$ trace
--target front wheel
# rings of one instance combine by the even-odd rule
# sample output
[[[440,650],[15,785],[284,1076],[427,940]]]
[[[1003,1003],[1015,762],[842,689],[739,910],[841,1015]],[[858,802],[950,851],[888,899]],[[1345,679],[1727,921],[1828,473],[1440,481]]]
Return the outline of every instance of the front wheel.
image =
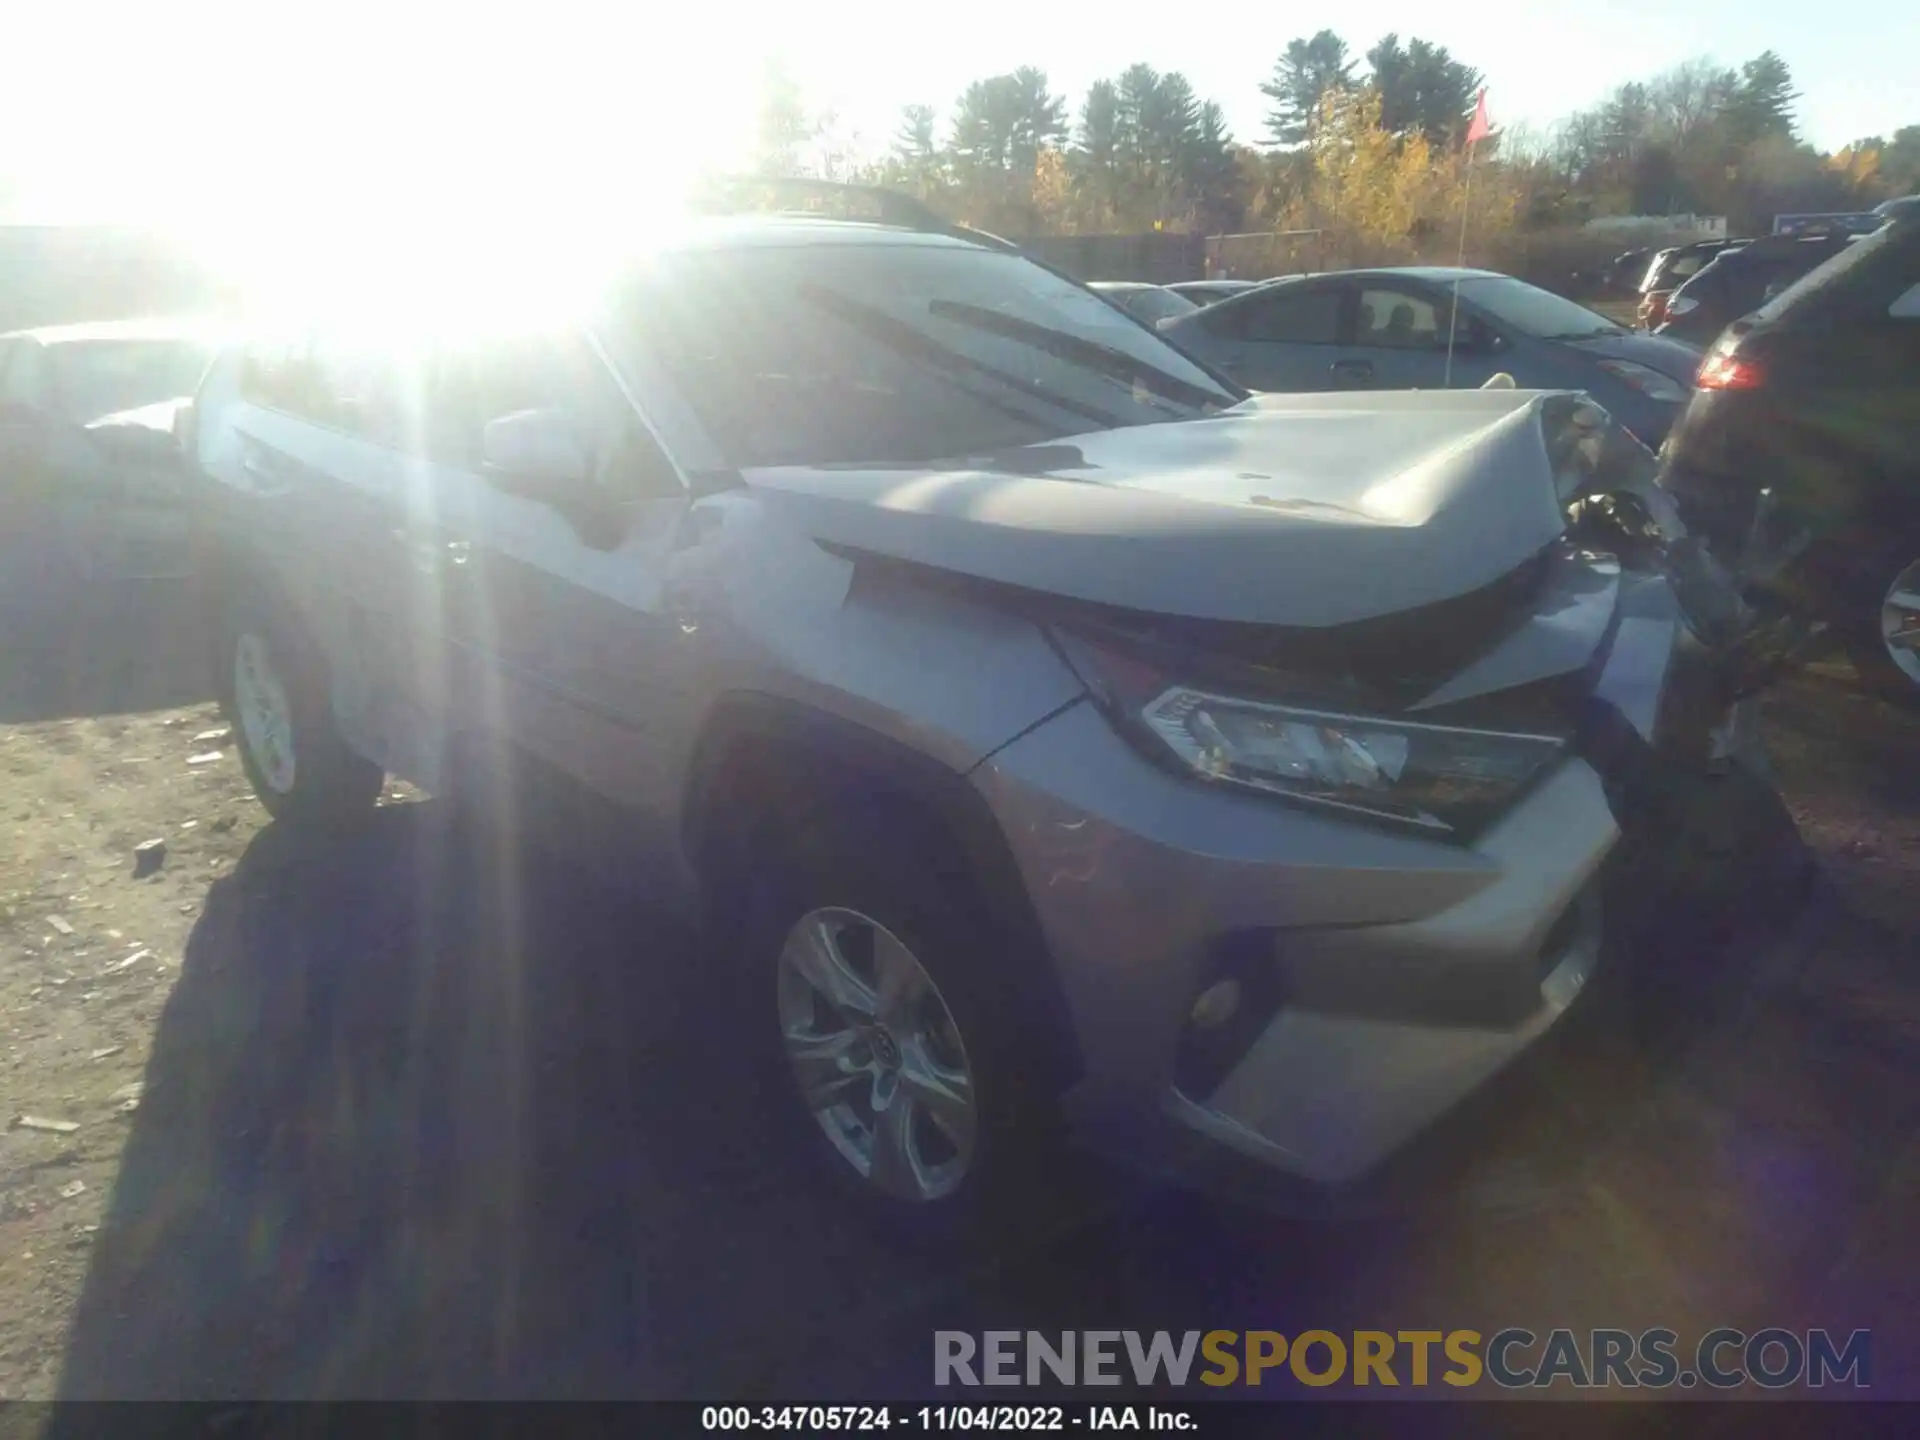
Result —
[[[371,810],[385,780],[382,770],[348,749],[334,725],[324,661],[317,647],[280,602],[250,593],[228,606],[221,632],[218,675],[221,706],[233,729],[242,764],[257,798],[277,820],[311,828],[330,828]]]
[[[1039,1076],[1023,1019],[1005,981],[1008,950],[948,865],[898,835],[813,834],[755,858],[748,913],[731,940],[742,948],[745,1014],[778,1106],[777,1123],[799,1162],[909,1240],[998,1244],[1072,1216],[1072,1172],[1063,1158],[1051,1089]]]

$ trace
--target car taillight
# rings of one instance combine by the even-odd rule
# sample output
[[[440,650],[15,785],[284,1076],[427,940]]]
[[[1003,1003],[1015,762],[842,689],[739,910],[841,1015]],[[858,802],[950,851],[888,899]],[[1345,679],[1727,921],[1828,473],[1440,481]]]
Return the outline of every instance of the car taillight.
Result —
[[[1695,383],[1697,388],[1711,390],[1748,390],[1760,388],[1764,381],[1764,373],[1760,366],[1750,361],[1741,359],[1737,354],[1716,352],[1709,355],[1698,370]]]

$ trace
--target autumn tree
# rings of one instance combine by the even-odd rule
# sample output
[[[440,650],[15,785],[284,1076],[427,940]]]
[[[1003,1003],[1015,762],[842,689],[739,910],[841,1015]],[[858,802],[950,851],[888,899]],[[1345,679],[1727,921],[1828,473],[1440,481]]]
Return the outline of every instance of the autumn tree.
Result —
[[[1897,130],[1880,152],[1879,173],[1892,194],[1901,195],[1920,190],[1920,125],[1909,125]]]

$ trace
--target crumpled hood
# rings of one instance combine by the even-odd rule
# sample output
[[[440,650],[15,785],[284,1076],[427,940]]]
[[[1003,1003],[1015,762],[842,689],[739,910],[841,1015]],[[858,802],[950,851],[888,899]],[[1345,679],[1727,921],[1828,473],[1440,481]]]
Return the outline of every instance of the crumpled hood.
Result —
[[[1208,419],[1104,431],[986,457],[950,469],[778,467],[746,471],[748,484],[818,540],[1027,589],[1163,615],[1297,627],[1335,626],[1424,606],[1480,590],[1536,555],[1565,528],[1543,429],[1543,408],[1554,393],[1507,390],[1337,395],[1261,395]]]

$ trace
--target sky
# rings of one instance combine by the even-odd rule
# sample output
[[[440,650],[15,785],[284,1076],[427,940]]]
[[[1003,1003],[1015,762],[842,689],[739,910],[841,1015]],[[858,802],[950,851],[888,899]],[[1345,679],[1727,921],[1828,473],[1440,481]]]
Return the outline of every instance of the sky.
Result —
[[[1202,97],[1220,100],[1239,139],[1258,141],[1265,102],[1257,88],[1290,38],[1331,26],[1359,53],[1388,31],[1429,38],[1485,73],[1495,125],[1543,129],[1621,84],[1702,54],[1733,64],[1773,47],[1795,73],[1803,135],[1823,149],[1920,121],[1920,7],[1909,0],[1858,0],[1828,9],[1796,0],[1543,0],[1500,6],[1381,0],[1361,8],[1216,0],[1209,6],[1068,5],[1055,0],[969,0],[961,7],[864,0],[812,5],[753,0],[679,10],[587,0],[450,4],[443,0],[140,4],[18,3],[7,20],[8,80],[0,90],[0,182],[16,219],[153,221],[217,233],[302,216],[337,227],[378,226],[410,207],[451,224],[510,229],[588,193],[631,219],[662,179],[739,162],[750,140],[763,67],[778,56],[816,108],[836,111],[840,130],[876,153],[889,144],[903,103],[934,103],[944,120],[967,81],[1034,63],[1076,109],[1088,83],[1137,61],[1184,72]]]

